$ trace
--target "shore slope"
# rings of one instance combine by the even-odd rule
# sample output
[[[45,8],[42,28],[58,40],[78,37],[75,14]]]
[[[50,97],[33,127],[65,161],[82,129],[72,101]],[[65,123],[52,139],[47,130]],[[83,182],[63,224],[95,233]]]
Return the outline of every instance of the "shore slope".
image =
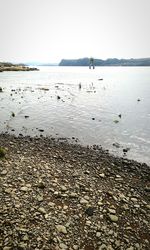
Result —
[[[15,137],[8,135],[0,135],[0,146],[6,149],[6,157],[0,159],[0,220],[1,222],[0,249],[7,250],[30,249],[43,250],[47,249],[94,250],[100,250],[105,249],[109,250],[118,249],[134,250],[139,249],[150,249],[149,236],[149,213],[150,209],[149,198],[150,187],[149,183],[150,169],[147,165],[121,158],[117,158],[110,155],[101,149],[96,151],[82,147],[78,145],[72,145],[65,143],[59,143],[54,140],[46,138]]]

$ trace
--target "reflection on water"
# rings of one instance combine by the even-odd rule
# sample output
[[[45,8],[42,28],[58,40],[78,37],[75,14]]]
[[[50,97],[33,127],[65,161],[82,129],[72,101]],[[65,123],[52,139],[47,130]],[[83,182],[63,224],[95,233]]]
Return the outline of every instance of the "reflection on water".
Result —
[[[87,145],[98,144],[109,150],[115,154],[123,155],[123,150],[128,152],[126,157],[146,162],[150,165],[150,97],[150,68],[130,67],[98,67],[94,70],[90,70],[86,67],[41,67],[39,72],[6,72],[0,73],[0,87],[4,88],[0,96],[0,132],[6,132],[27,135],[40,135],[73,138],[78,138],[80,143]]]

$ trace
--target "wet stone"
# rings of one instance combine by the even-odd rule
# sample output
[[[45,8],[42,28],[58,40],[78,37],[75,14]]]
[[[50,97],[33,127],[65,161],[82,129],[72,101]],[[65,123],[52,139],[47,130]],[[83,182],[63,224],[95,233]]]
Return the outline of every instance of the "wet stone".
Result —
[[[101,178],[104,178],[105,176],[105,174],[103,173],[101,173],[99,174]]]
[[[38,201],[41,202],[43,201],[43,196],[42,195],[38,195],[37,198]]]
[[[69,195],[70,198],[77,198],[78,197],[77,193],[73,192],[72,191]]]
[[[88,204],[89,203],[86,199],[82,198],[81,197],[80,204]]]
[[[85,214],[89,216],[92,216],[94,213],[95,208],[93,207],[89,207],[85,210]]]
[[[116,214],[116,210],[114,209],[112,209],[108,208],[109,213],[112,214]]]
[[[46,214],[46,212],[44,208],[42,207],[41,206],[38,210],[40,213],[45,214]]]
[[[118,221],[118,217],[117,216],[112,214],[108,214],[109,219],[113,222],[117,222]]]
[[[19,189],[24,192],[28,192],[29,191],[28,187],[24,186]]]
[[[2,175],[6,175],[7,174],[7,170],[2,170],[2,172],[0,174]]]
[[[57,225],[56,228],[59,233],[67,234],[67,231],[65,226],[61,225]]]

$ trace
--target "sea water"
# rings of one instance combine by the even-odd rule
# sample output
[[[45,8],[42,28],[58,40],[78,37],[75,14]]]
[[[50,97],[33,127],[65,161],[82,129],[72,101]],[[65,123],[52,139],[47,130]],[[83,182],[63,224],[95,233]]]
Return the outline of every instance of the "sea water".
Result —
[[[0,95],[0,132],[5,132],[18,135],[19,134],[35,136],[47,136],[72,139],[70,141],[90,146],[94,144],[99,145],[108,150],[115,155],[124,156],[123,150],[127,149],[126,157],[132,159],[150,164],[150,67],[96,67],[94,70],[87,67],[57,67],[39,67],[40,71],[18,72],[4,72],[0,73],[0,87],[4,88]]]

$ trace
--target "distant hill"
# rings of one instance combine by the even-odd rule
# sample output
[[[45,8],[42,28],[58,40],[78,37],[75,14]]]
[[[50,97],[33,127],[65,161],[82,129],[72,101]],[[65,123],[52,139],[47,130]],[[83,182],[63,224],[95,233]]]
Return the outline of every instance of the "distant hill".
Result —
[[[104,60],[100,59],[94,59],[94,65],[97,66],[150,66],[150,58],[146,58],[134,59],[133,58],[129,59],[123,59],[111,58],[109,59]],[[90,60],[90,58],[83,58],[79,59],[62,59],[60,63],[59,62],[59,66],[89,66]]]

